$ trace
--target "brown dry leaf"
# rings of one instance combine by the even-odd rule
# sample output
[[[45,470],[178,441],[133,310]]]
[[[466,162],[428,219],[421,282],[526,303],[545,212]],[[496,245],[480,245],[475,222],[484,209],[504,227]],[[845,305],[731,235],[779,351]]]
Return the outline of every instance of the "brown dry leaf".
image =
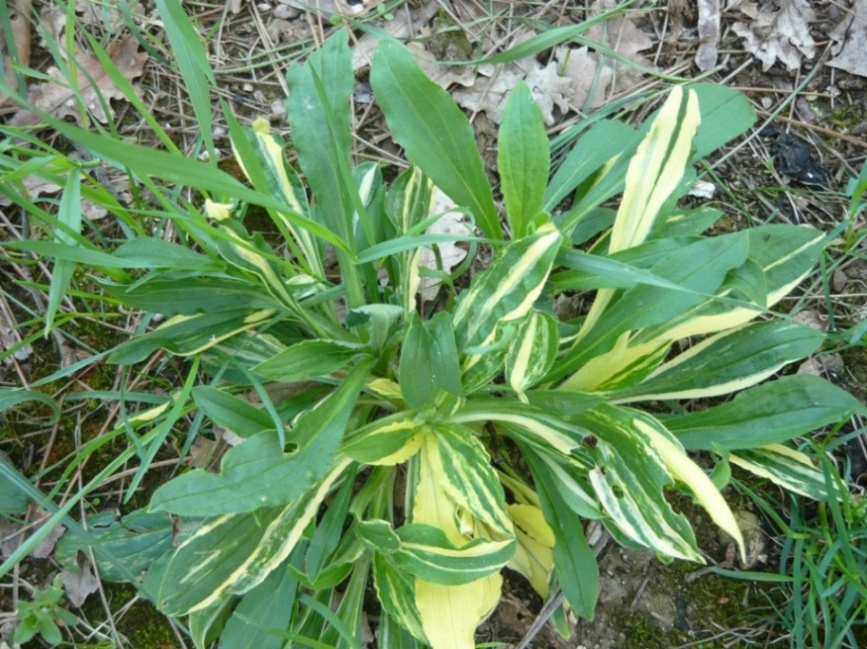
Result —
[[[95,55],[88,53],[79,56],[79,65],[87,72],[87,76],[76,68],[81,95],[89,112],[101,122],[107,123],[108,118],[99,99],[100,93],[107,104],[113,99],[125,99],[124,95],[111,79]],[[52,67],[47,72],[56,82],[43,83],[31,88],[28,98],[29,103],[37,109],[60,118],[72,117],[77,120],[80,116],[76,96],[67,85],[60,71]],[[109,45],[107,53],[126,79],[131,81],[143,74],[147,55],[139,50],[138,42],[131,34]],[[16,113],[10,121],[10,125],[16,126],[36,124],[39,118],[29,111],[22,109]],[[108,105],[112,118],[115,114]],[[90,79],[97,85],[92,85]]]
[[[404,8],[398,9],[395,13],[395,19],[385,22],[381,28],[391,37],[397,39],[403,39],[413,35],[419,34],[424,27],[432,19],[438,8],[437,2],[428,2],[417,10],[410,11]],[[373,58],[381,37],[370,34],[365,34],[352,49],[352,61],[353,69],[356,74],[362,69],[369,65]],[[284,2],[289,0],[280,0]]]
[[[60,572],[60,580],[64,587],[64,591],[68,600],[74,607],[79,608],[83,605],[88,595],[98,590],[99,582],[94,573],[91,562],[85,557],[79,556],[79,572],[75,573],[65,569]]]
[[[454,211],[455,203],[450,199],[438,188],[434,188],[431,206],[431,214],[440,214],[444,215],[427,230],[427,234],[449,234],[470,237],[471,233],[463,220],[465,215],[458,211]],[[446,242],[438,245],[443,271],[450,272],[466,258],[468,251],[454,242]],[[440,280],[432,277],[421,277],[419,291],[422,301],[430,301],[435,299],[439,290]],[[438,266],[436,256],[432,249],[424,247],[421,252],[420,266],[436,270]]]
[[[16,53],[14,61],[25,67],[29,65],[31,52],[31,15],[32,9],[31,0],[19,0],[13,4],[17,12],[16,17],[10,20]],[[2,51],[3,67],[5,71],[5,83],[12,88],[17,87],[17,76],[12,66],[13,60],[3,34],[3,30],[0,30],[0,51]],[[12,100],[8,95],[0,94],[0,107],[12,104]]]
[[[559,75],[557,61],[552,61],[543,67],[534,57],[520,61],[502,66],[485,65],[479,66],[479,74],[472,86],[456,89],[452,94],[457,103],[474,112],[485,111],[489,119],[497,124],[501,123],[506,102],[518,79],[524,79],[530,88],[541,111],[546,125],[552,125],[556,121],[553,111],[555,106],[564,113],[570,109],[567,95],[573,82],[570,78]]]
[[[566,89],[567,96],[574,107],[583,111],[587,111],[604,105],[611,90],[611,86],[615,73],[614,68],[605,63],[600,66],[598,55],[585,46],[578,48],[560,47],[555,50],[555,56],[561,65],[561,72],[570,82]]]
[[[744,39],[744,48],[761,61],[765,72],[779,59],[790,71],[800,66],[802,54],[811,60],[815,54],[815,43],[810,34],[808,24],[815,19],[815,14],[806,0],[781,0],[779,10],[774,12],[761,11],[755,2],[743,2],[735,7],[753,20],[749,25],[738,22],[733,25],[733,29],[737,35]]]
[[[719,0],[698,0],[698,28],[700,43],[695,58],[696,65],[701,71],[705,71],[715,66],[718,59],[718,45],[720,37],[720,5]]]
[[[829,36],[836,43],[831,50],[836,56],[826,64],[860,76],[867,77],[867,52],[864,47],[867,42],[867,0],[856,0],[847,17],[830,32]]]

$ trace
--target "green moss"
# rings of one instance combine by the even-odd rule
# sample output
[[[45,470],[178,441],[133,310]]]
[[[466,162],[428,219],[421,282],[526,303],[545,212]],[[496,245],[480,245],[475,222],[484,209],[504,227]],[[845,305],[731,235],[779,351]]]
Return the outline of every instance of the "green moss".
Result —
[[[123,617],[116,617],[114,621],[118,631],[129,641],[125,644],[131,647],[153,649],[175,649],[181,646],[177,639],[168,619],[162,614],[148,601],[140,599],[126,609],[128,603],[132,601],[136,594],[135,588],[127,584],[105,584],[106,596],[114,612],[124,609]],[[94,626],[101,622],[105,621],[106,615],[99,598],[92,596],[86,602],[82,610]]]

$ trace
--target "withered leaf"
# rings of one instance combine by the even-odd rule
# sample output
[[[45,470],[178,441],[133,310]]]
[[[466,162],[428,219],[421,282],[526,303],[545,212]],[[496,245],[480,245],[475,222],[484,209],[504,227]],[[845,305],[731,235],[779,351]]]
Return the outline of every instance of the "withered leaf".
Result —
[[[733,25],[733,31],[744,40],[745,49],[751,53],[762,62],[763,71],[767,71],[778,59],[790,70],[800,67],[802,54],[811,60],[815,54],[815,42],[810,34],[809,25],[815,18],[815,13],[805,0],[781,0],[779,11],[772,12],[762,11],[755,2],[744,2],[735,7],[753,20],[749,25],[738,22]]]
[[[113,118],[114,114],[108,102],[113,99],[123,99],[124,95],[114,83],[94,53],[86,53],[79,57],[79,67],[73,67],[78,77],[78,86],[86,108],[100,122],[107,123],[108,118],[99,97],[103,97]],[[29,90],[28,101],[35,109],[62,119],[70,116],[77,120],[80,115],[76,95],[68,85],[61,72],[52,66],[47,72],[55,81],[36,85]],[[148,56],[139,50],[138,42],[131,34],[109,45],[106,52],[126,79],[131,80],[142,75]],[[32,112],[22,109],[16,113],[10,121],[13,126],[31,125],[38,122],[38,117]]]

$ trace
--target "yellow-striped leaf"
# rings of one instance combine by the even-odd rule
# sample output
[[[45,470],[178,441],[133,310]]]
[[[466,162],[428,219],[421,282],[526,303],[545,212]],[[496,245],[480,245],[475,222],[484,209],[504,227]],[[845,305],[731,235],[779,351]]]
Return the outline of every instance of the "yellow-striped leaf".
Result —
[[[425,427],[414,418],[404,414],[400,414],[374,423],[355,431],[347,437],[341,446],[341,452],[356,461],[363,464],[392,466],[404,462],[418,452],[424,439]]]
[[[743,449],[729,455],[728,459],[733,463],[757,475],[768,479],[786,489],[816,500],[828,500],[839,497],[839,493],[827,484],[823,472],[812,464],[809,457],[802,453],[782,444],[772,444],[756,449]]]
[[[520,394],[540,381],[554,363],[559,349],[558,321],[549,314],[533,311],[520,324],[505,359],[507,381],[514,391]]]
[[[768,321],[751,324],[710,337],[660,367],[638,385],[613,395],[618,402],[654,399],[693,399],[727,394],[753,386],[773,374],[786,364],[805,357],[814,351],[824,340],[823,334],[813,329],[792,323],[780,321]]]
[[[263,509],[247,514],[235,514],[209,519],[195,532],[182,542],[172,557],[160,587],[159,602],[161,609],[169,615],[183,615],[213,606],[229,596],[245,593],[260,583],[288,557],[337,479],[350,464],[350,460],[343,460],[335,465],[314,489],[310,489],[297,499],[284,507]]]

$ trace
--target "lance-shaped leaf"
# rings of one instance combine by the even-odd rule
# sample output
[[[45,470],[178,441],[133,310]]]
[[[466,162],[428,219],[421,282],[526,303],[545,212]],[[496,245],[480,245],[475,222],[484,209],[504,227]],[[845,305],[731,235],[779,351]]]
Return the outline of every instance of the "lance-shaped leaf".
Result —
[[[750,387],[769,377],[788,363],[805,357],[814,351],[824,340],[823,334],[813,329],[789,322],[767,321],[748,325],[710,337],[661,366],[639,385],[615,394],[618,402],[653,399],[692,399],[726,394]]]
[[[606,405],[602,405],[573,418],[576,422],[594,433],[595,440],[589,444],[596,466],[589,471],[589,479],[604,509],[613,523],[634,543],[667,556],[702,562],[692,529],[684,516],[675,512],[664,496],[663,488],[675,482],[667,465],[642,423],[630,411]]]
[[[554,533],[546,522],[541,508],[534,505],[516,503],[509,505],[508,509],[514,523],[518,546],[514,555],[508,566],[525,576],[539,595],[544,599],[550,591],[549,579],[553,566],[553,549],[555,542]]]
[[[285,453],[280,446],[276,432],[265,430],[228,451],[224,457],[221,472],[216,474],[201,470],[194,470],[179,476],[157,490],[151,499],[151,508],[189,516],[211,516],[225,513],[250,512],[259,508],[285,504],[299,497],[319,482],[331,469],[353,407],[371,364],[363,361],[353,369],[334,392],[300,417],[295,427],[286,438],[298,447],[291,453]]]
[[[773,444],[757,449],[744,449],[728,455],[729,461],[754,474],[768,479],[786,489],[816,500],[829,500],[840,496],[835,490],[827,484],[823,471],[814,466],[807,455],[782,444]]]
[[[594,554],[586,539],[580,519],[571,511],[556,485],[556,478],[550,474],[545,463],[540,460],[536,454],[522,444],[521,447],[532,472],[545,519],[553,532],[554,536],[553,560],[557,570],[558,580],[568,603],[576,614],[588,620],[593,619],[599,594],[599,568]]]
[[[311,340],[295,344],[264,362],[252,368],[255,373],[270,380],[290,383],[325,376],[342,369],[365,351],[364,345],[339,341],[321,340]]]
[[[460,394],[462,389],[458,352],[450,315],[441,311],[429,320],[423,322],[416,313],[412,313],[409,319],[409,329],[402,347],[398,374],[401,392],[407,404],[418,411],[422,412],[434,406],[438,394],[443,391],[456,395]]]
[[[330,37],[322,48],[312,53],[303,65],[294,64],[288,69],[287,78],[291,91],[287,106],[289,123],[292,127],[292,135],[301,168],[317,200],[318,212],[328,227],[344,241],[351,242],[352,201],[344,175],[348,168],[351,149],[351,115],[349,99],[354,87],[350,53],[345,30],[340,30]]]
[[[492,343],[497,327],[524,317],[530,310],[540,294],[549,273],[561,240],[560,233],[550,224],[538,229],[536,234],[509,244],[498,253],[487,270],[475,276],[469,290],[463,293],[456,308],[453,319],[458,346],[461,351],[466,351],[467,347],[479,347]]]
[[[212,387],[208,386],[198,386],[192,389],[192,395],[197,405],[212,421],[244,438],[248,438],[263,431],[275,429],[276,424],[267,411],[253,406],[249,402]]]
[[[635,411],[633,425],[649,438],[651,446],[666,465],[672,476],[683,483],[692,491],[699,503],[711,517],[715,524],[726,532],[738,543],[742,560],[746,555],[743,537],[734,515],[720,492],[703,470],[689,458],[674,437],[657,421],[647,414]]]
[[[691,144],[701,119],[697,95],[692,91],[687,91],[686,104],[681,117],[683,91],[679,86],[675,86],[650,128],[631,161],[626,176],[626,186],[611,235],[609,250],[613,253],[642,243],[650,232],[661,207],[680,183],[689,159]]]
[[[415,579],[399,570],[390,558],[378,553],[374,557],[374,582],[380,602],[385,610],[399,622],[402,627],[410,632],[416,639],[427,643],[421,616],[415,604]]]
[[[497,162],[501,180],[501,186],[513,239],[519,239],[529,234],[531,221],[542,210],[542,203],[549,172],[550,160],[550,148],[540,109],[534,100],[529,88],[523,80],[519,80],[507,101],[498,137],[498,153]]]
[[[407,157],[460,206],[468,207],[486,236],[498,239],[503,238],[491,189],[482,164],[471,125],[447,92],[438,86],[426,76],[407,49],[397,41],[385,40],[380,43],[371,72],[370,79],[377,101],[385,113],[386,121],[396,140],[404,147]]]
[[[214,606],[230,595],[243,594],[259,584],[289,556],[334,483],[350,464],[350,460],[342,460],[334,465],[327,474],[308,488],[299,498],[280,508],[263,508],[251,513],[226,515],[210,519],[180,544],[167,567],[158,596],[160,608],[169,615],[182,615]]]
[[[722,449],[731,450],[755,448],[785,441],[847,418],[853,413],[866,411],[864,405],[852,395],[821,378],[809,374],[783,377],[740,393],[730,402],[701,411],[663,419],[664,424],[686,448],[706,450]]]

